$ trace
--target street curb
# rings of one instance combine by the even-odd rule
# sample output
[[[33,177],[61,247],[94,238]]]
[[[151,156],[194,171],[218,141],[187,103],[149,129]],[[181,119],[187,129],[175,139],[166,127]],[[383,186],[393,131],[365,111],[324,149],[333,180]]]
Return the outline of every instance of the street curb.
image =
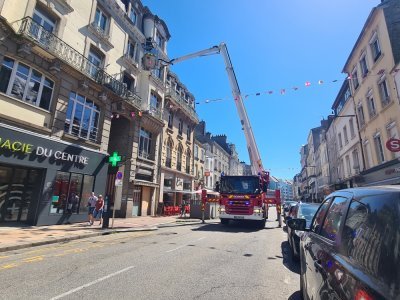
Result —
[[[152,225],[152,227],[136,227],[119,229],[115,229],[109,228],[102,231],[96,232],[67,237],[58,238],[50,240],[47,240],[17,245],[13,245],[4,247],[0,247],[0,253],[10,251],[17,250],[45,245],[50,244],[60,243],[74,240],[87,238],[104,235],[107,235],[115,233],[131,232],[140,231],[153,231],[158,230],[158,226],[166,224],[171,224],[177,221],[172,221],[170,222],[161,223]]]

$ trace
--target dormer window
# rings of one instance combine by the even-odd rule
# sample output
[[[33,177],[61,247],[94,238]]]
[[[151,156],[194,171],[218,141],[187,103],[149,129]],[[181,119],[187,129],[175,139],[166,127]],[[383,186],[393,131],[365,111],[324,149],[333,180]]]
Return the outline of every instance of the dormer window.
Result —
[[[161,34],[157,31],[156,30],[155,40],[156,44],[160,47],[161,50],[164,50],[164,47],[165,41]]]
[[[129,18],[131,22],[135,25],[136,25],[137,15],[137,14],[134,8],[132,6],[129,14]]]

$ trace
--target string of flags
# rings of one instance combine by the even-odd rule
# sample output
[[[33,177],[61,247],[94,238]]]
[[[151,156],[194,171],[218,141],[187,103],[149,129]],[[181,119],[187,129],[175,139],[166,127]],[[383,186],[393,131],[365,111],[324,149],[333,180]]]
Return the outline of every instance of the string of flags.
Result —
[[[285,95],[289,92],[295,92],[299,90],[303,87],[304,88],[309,88],[313,86],[320,86],[330,84],[334,84],[342,82],[346,80],[351,80],[353,76],[349,75],[343,79],[336,79],[327,81],[323,80],[319,80],[313,84],[311,81],[305,81],[303,85],[297,85],[290,87],[281,88],[276,90],[270,89],[272,90],[266,90],[258,92],[243,94],[243,99],[248,99],[249,97],[267,95],[271,95],[276,94],[281,95]],[[196,105],[202,104],[206,104],[226,100],[230,100],[232,97],[223,97],[225,98],[208,99],[201,101],[196,102]],[[386,70],[382,69],[375,74],[370,74],[367,76],[380,76],[384,74]],[[397,73],[400,69],[396,69],[392,72]]]

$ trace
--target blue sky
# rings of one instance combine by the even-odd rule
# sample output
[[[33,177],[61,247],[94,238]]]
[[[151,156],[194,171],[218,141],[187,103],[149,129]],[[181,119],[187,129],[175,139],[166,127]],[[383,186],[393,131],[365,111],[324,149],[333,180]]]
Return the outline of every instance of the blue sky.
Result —
[[[299,152],[301,145],[306,143],[310,128],[318,127],[322,118],[330,114],[332,104],[345,77],[341,71],[353,47],[372,8],[380,3],[380,0],[239,0],[141,0],[148,8],[166,22],[171,35],[168,45],[168,55],[171,59],[211,47],[222,42],[226,42],[245,103],[265,170],[270,168],[271,174],[279,178],[290,179],[301,170]],[[199,103],[196,108],[200,119],[206,121],[207,130],[214,135],[226,133],[229,142],[236,144],[240,159],[249,162],[245,139],[231,92],[222,56],[213,55],[205,57],[191,59],[172,66],[172,71],[177,74]],[[305,82],[311,83],[307,88]],[[317,84],[320,79],[323,83]]]

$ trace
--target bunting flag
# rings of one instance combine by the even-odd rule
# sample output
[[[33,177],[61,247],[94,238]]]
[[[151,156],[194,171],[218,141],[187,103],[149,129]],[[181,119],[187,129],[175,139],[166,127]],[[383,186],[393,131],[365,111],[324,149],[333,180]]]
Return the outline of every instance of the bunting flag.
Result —
[[[297,85],[290,88],[283,87],[279,89],[275,90],[266,90],[263,92],[259,92],[243,94],[243,99],[247,99],[250,97],[254,96],[258,97],[266,94],[271,95],[276,93],[282,95],[286,95],[289,91],[298,92],[301,88]],[[329,83],[334,84],[343,82],[346,80],[351,80],[353,75],[349,74],[343,79],[337,79],[326,81],[321,79],[317,81],[317,84],[321,86],[323,85],[325,86],[329,84]],[[225,100],[231,100],[231,97],[227,97],[223,98],[213,99],[209,99],[202,101],[196,102],[196,104],[208,103]],[[370,74],[367,76],[381,76],[385,73],[385,69],[381,69],[375,74]],[[313,86],[311,81],[305,81],[304,86],[309,89]],[[400,69],[394,69],[392,74],[396,73],[400,71]],[[234,99],[237,100],[239,99]]]

